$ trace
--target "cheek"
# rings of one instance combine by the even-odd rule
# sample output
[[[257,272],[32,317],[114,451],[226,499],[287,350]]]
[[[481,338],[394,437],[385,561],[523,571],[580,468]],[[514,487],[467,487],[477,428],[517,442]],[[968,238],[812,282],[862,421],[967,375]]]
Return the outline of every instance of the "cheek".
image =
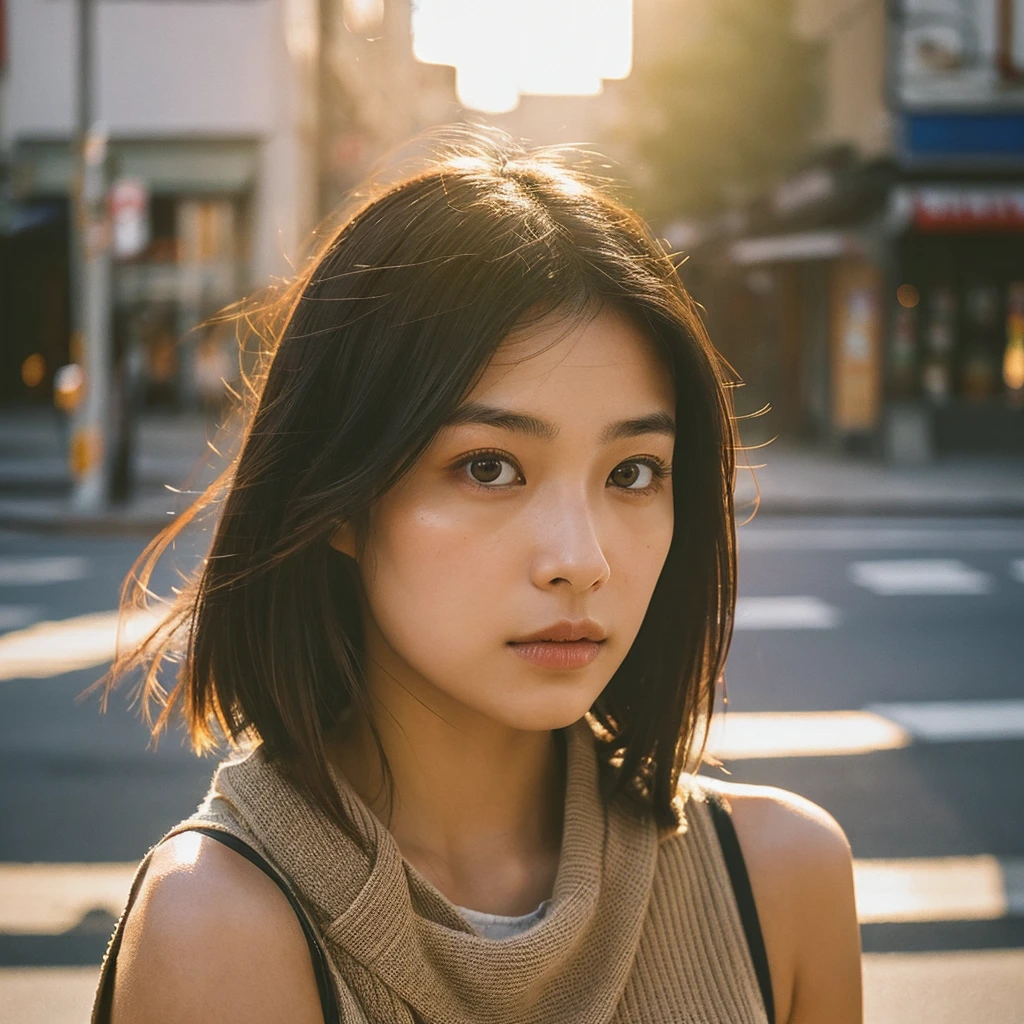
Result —
[[[428,655],[450,663],[487,633],[481,626],[489,621],[493,634],[500,595],[508,586],[508,567],[500,560],[508,554],[508,547],[497,542],[492,532],[479,533],[458,511],[423,503],[399,501],[382,506],[377,518],[364,583],[370,607],[385,638],[411,660]]]
[[[641,620],[662,571],[672,542],[674,522],[670,511],[665,515],[656,515],[645,523],[642,528],[634,528],[624,532],[620,539],[618,555],[612,565],[612,583],[617,575],[625,599]]]

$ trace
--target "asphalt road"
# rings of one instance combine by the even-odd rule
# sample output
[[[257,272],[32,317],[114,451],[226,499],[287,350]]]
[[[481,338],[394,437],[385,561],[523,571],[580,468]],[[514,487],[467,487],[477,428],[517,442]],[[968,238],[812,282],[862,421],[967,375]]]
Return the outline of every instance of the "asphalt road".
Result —
[[[729,716],[806,713],[863,712],[900,720],[899,704],[940,716],[940,729],[912,728],[901,742],[844,754],[828,750],[828,739],[813,756],[741,756],[726,762],[733,778],[790,788],[825,806],[844,826],[858,861],[940,871],[938,902],[959,877],[940,873],[959,867],[996,871],[1005,898],[1003,908],[877,913],[862,927],[866,951],[1024,950],[1024,691],[1024,520],[831,520],[779,517],[741,527],[741,612],[728,670]],[[129,865],[202,798],[214,763],[195,758],[173,732],[153,752],[146,731],[119,696],[101,716],[96,698],[76,699],[102,670],[92,667],[46,676],[0,680],[0,866],[28,863]],[[0,634],[115,608],[119,583],[140,549],[140,538],[104,538],[0,533]],[[0,920],[0,967],[96,964],[109,930],[109,912],[58,932],[23,924],[6,935]],[[165,567],[155,589],[170,587],[173,573]]]

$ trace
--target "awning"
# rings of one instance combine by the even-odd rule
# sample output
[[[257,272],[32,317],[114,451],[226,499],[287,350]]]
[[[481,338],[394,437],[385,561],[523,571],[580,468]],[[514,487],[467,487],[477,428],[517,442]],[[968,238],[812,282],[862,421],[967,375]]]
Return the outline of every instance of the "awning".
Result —
[[[814,231],[748,238],[737,241],[730,246],[729,253],[731,260],[738,265],[748,265],[766,263],[837,259],[844,256],[863,254],[863,247],[856,236],[836,231]]]
[[[0,235],[9,236],[32,230],[58,220],[63,214],[62,206],[51,202],[37,203],[19,203],[0,200]]]
[[[921,231],[1024,231],[1024,188],[994,187],[927,186],[923,187],[905,187],[895,190],[891,201],[892,207],[902,226]]]
[[[257,174],[259,143],[254,140],[213,140],[197,139],[175,140],[113,140],[109,144],[111,170],[114,175],[131,177],[144,181],[151,193],[176,194],[237,194],[250,188]],[[39,196],[68,194],[75,164],[71,145],[67,140],[20,140],[13,146],[13,162],[27,181],[29,194]]]

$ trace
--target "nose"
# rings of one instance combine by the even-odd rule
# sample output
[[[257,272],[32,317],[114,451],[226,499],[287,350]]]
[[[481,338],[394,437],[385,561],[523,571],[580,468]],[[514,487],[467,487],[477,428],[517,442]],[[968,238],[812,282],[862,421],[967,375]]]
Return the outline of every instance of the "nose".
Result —
[[[532,582],[539,588],[566,587],[579,594],[598,588],[610,577],[610,567],[598,535],[592,509],[583,495],[569,495],[562,492],[537,509],[535,522],[536,538],[535,552],[531,569]]]

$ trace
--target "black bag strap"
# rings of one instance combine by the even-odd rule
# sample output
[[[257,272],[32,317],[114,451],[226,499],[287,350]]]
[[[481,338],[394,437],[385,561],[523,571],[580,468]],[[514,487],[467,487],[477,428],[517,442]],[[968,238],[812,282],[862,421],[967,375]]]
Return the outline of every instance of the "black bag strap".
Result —
[[[226,846],[243,857],[258,868],[277,885],[293,909],[304,934],[309,950],[318,990],[325,1024],[341,1024],[326,953],[304,909],[277,871],[253,848],[233,834],[217,829],[202,827],[189,828]]]
[[[278,872],[258,853],[241,839],[221,829],[194,826],[181,830],[200,833],[233,850],[258,868],[277,885],[288,901],[296,915],[308,946],[321,1004],[324,1024],[342,1024],[325,951],[304,909]],[[111,1010],[117,957],[123,935],[123,925],[140,889],[149,857],[147,857],[136,876],[124,913],[113,935],[103,964],[92,1015],[92,1024],[108,1024]]]
[[[728,804],[719,793],[709,787],[702,787],[723,854],[726,866],[737,904],[743,928],[767,1015],[768,1024],[775,1024],[774,1002],[771,979],[765,945],[749,877]]]

